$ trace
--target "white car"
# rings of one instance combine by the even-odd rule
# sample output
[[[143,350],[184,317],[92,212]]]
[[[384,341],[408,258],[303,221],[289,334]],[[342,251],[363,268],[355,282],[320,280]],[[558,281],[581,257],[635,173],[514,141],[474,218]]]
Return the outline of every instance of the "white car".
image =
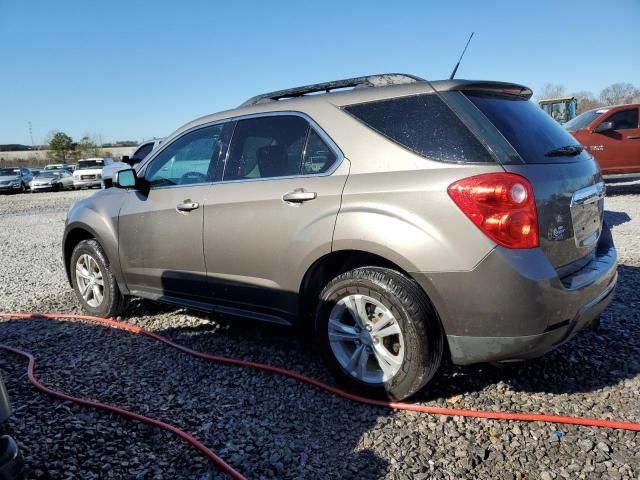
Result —
[[[104,167],[112,164],[113,160],[110,158],[87,158],[78,161],[76,168],[73,173],[73,184],[76,189],[99,187],[102,185],[102,175]]]
[[[63,169],[58,170],[44,170],[30,182],[30,188],[32,192],[45,191],[51,190],[52,191],[60,191],[69,189],[74,190],[74,181],[71,173]]]

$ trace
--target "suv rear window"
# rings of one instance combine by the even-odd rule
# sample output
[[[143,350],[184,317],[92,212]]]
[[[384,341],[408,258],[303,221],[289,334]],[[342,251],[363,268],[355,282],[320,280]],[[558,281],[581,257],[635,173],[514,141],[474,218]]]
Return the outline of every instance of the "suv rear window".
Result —
[[[494,96],[475,94],[467,92],[466,95],[469,99],[492,123],[515,149],[526,164],[539,163],[565,163],[588,158],[588,155],[583,154],[572,156],[545,156],[545,154],[561,147],[579,145],[577,141],[573,136],[563,129],[561,125],[539,107],[531,101],[516,97]]]
[[[437,161],[463,163],[492,163],[493,159],[484,147],[440,98],[432,93],[413,96],[397,98],[347,106],[345,110],[370,127],[396,143],[426,158]]]

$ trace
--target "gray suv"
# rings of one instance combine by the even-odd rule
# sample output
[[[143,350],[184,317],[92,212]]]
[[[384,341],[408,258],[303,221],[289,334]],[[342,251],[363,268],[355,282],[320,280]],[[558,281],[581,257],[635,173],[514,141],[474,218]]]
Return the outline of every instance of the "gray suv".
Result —
[[[456,80],[430,82],[409,75],[385,74],[301,87],[253,97],[236,109],[200,118],[177,130],[135,168],[116,172],[112,187],[76,203],[69,211],[62,248],[68,277],[86,313],[109,317],[123,312],[131,295],[206,311],[282,324],[311,327],[328,363],[338,377],[368,393],[380,392],[395,400],[411,396],[433,377],[445,355],[456,364],[529,359],[546,353],[595,320],[611,300],[616,282],[616,251],[603,217],[604,185],[596,161],[565,131],[531,101],[529,88],[504,82]]]

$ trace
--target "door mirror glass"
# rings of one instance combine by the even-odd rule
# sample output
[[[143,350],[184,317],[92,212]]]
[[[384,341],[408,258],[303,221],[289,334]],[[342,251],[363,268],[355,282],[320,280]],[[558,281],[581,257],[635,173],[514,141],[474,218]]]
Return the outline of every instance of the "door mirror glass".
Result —
[[[118,171],[113,174],[113,186],[119,188],[134,188],[136,185],[136,172],[132,169],[127,169]]]
[[[599,133],[606,132],[614,130],[614,123],[610,121],[606,121],[601,123],[594,129],[594,132]]]

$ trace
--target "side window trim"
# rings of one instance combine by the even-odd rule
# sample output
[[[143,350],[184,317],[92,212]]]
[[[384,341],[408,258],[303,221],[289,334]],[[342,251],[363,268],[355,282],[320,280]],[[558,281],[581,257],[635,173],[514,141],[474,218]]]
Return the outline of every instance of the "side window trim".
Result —
[[[325,172],[314,174],[298,175],[283,177],[270,177],[251,179],[228,180],[224,183],[259,181],[277,179],[286,179],[304,177],[329,176],[335,172],[342,163],[345,157],[342,151],[332,138],[308,115],[303,112],[295,111],[278,111],[276,112],[268,112],[231,117],[202,124],[186,130],[169,142],[164,142],[156,149],[151,152],[138,167],[137,172],[138,175],[144,175],[151,162],[169,146],[191,132],[204,128],[220,124],[234,122],[234,128],[231,136],[225,148],[225,152],[222,171],[225,169],[229,156],[229,152],[238,121],[246,119],[270,116],[285,115],[292,115],[301,117],[307,121],[312,129],[318,134],[325,143],[335,154],[336,160],[332,166]],[[222,183],[222,177],[211,182],[194,184],[195,185],[204,185]],[[162,188],[174,188],[177,186],[170,186]],[[311,130],[309,129],[307,135],[307,140]]]

